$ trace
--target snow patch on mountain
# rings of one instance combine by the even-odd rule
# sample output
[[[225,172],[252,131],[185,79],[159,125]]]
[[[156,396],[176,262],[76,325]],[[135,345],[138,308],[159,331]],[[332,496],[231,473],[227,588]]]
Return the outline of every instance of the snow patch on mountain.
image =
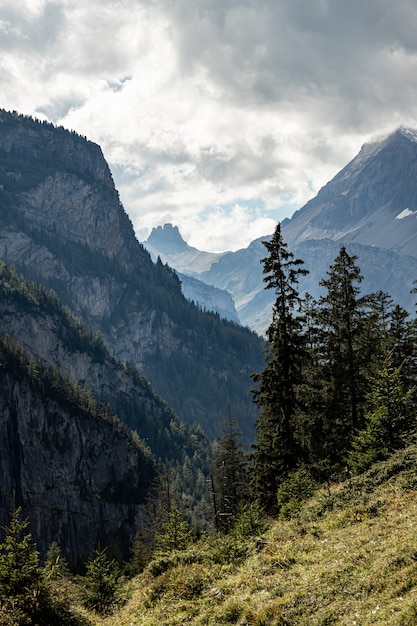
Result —
[[[417,130],[408,128],[400,128],[399,131],[402,135],[410,140],[416,142],[417,144]]]
[[[408,208],[406,208],[394,218],[400,220],[405,218],[416,214],[417,212],[417,211],[412,211]]]

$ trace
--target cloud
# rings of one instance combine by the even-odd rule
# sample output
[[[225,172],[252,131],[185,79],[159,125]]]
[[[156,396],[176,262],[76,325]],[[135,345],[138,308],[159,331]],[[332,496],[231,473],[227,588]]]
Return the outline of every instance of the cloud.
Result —
[[[100,144],[111,167],[124,204],[139,234],[144,239],[151,227],[169,221],[180,226],[183,233],[205,249],[234,248],[245,245],[264,228],[300,207],[352,158],[366,139],[401,125],[417,126],[415,77],[417,68],[417,9],[414,0],[351,0],[228,0],[91,0],[87,3],[76,0],[3,0],[0,6],[0,78],[2,82],[2,106],[46,118],[77,131]]]

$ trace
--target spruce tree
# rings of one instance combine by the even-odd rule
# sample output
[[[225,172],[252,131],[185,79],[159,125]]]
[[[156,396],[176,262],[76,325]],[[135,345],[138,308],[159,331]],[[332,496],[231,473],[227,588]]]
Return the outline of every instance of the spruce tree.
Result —
[[[327,291],[320,299],[318,317],[322,335],[321,339],[320,372],[325,392],[323,399],[323,458],[335,471],[343,467],[353,432],[363,425],[363,416],[366,388],[366,371],[372,358],[372,336],[369,332],[369,299],[360,295],[359,285],[362,280],[360,270],[356,263],[357,257],[348,254],[344,246],[328,271],[328,278],[321,281],[320,285]]]
[[[266,365],[262,372],[252,376],[257,386],[254,390],[254,401],[261,408],[256,424],[256,439],[253,456],[253,486],[257,497],[266,510],[272,511],[276,510],[276,495],[278,486],[288,473],[297,466],[301,455],[300,448],[294,434],[296,429],[295,418],[297,414],[297,388],[302,378],[302,366],[306,351],[302,320],[299,312],[301,300],[297,288],[299,277],[309,273],[302,267],[303,261],[294,257],[283,240],[279,223],[270,241],[263,242],[269,255],[262,260],[264,267],[263,271],[266,289],[274,289],[276,297],[272,313],[272,322],[267,330]]]
[[[121,572],[116,562],[108,558],[105,549],[98,548],[94,553],[93,557],[87,562],[85,575],[82,587],[82,594],[83,604],[88,608],[92,609],[101,614],[109,614],[122,602],[122,598],[120,582]]]

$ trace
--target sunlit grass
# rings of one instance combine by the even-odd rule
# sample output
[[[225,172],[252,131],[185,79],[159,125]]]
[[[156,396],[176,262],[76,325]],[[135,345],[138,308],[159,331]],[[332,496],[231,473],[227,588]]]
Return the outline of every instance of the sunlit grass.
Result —
[[[381,465],[381,471],[316,494],[293,519],[274,522],[262,536],[252,540],[249,555],[241,561],[226,563],[212,562],[217,548],[213,541],[193,549],[193,554],[199,554],[198,562],[181,565],[175,564],[156,576],[149,569],[130,582],[130,599],[118,613],[103,620],[89,614],[94,624],[129,626],[156,626],[184,624],[215,626],[230,624],[253,626],[279,626],[288,625],[323,626],[332,624],[365,626],[378,625],[409,626],[417,624],[417,495],[413,465],[417,457],[415,449],[401,471]],[[390,471],[393,475],[384,482]]]

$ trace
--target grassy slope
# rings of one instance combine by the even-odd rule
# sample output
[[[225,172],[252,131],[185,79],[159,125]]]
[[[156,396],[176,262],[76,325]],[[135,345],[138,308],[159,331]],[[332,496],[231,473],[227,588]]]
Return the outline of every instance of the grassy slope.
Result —
[[[239,552],[230,538],[198,546],[182,556],[187,565],[174,565],[158,575],[150,569],[131,581],[131,597],[123,609],[106,619],[98,619],[90,614],[94,624],[128,626],[153,626],[185,624],[219,626],[225,624],[260,626],[295,625],[322,626],[331,624],[350,625],[415,625],[417,619],[417,447],[412,447],[373,469],[365,475],[316,494],[292,520],[274,521],[262,538],[262,542],[250,540],[246,557],[231,563],[220,563],[227,553]]]

